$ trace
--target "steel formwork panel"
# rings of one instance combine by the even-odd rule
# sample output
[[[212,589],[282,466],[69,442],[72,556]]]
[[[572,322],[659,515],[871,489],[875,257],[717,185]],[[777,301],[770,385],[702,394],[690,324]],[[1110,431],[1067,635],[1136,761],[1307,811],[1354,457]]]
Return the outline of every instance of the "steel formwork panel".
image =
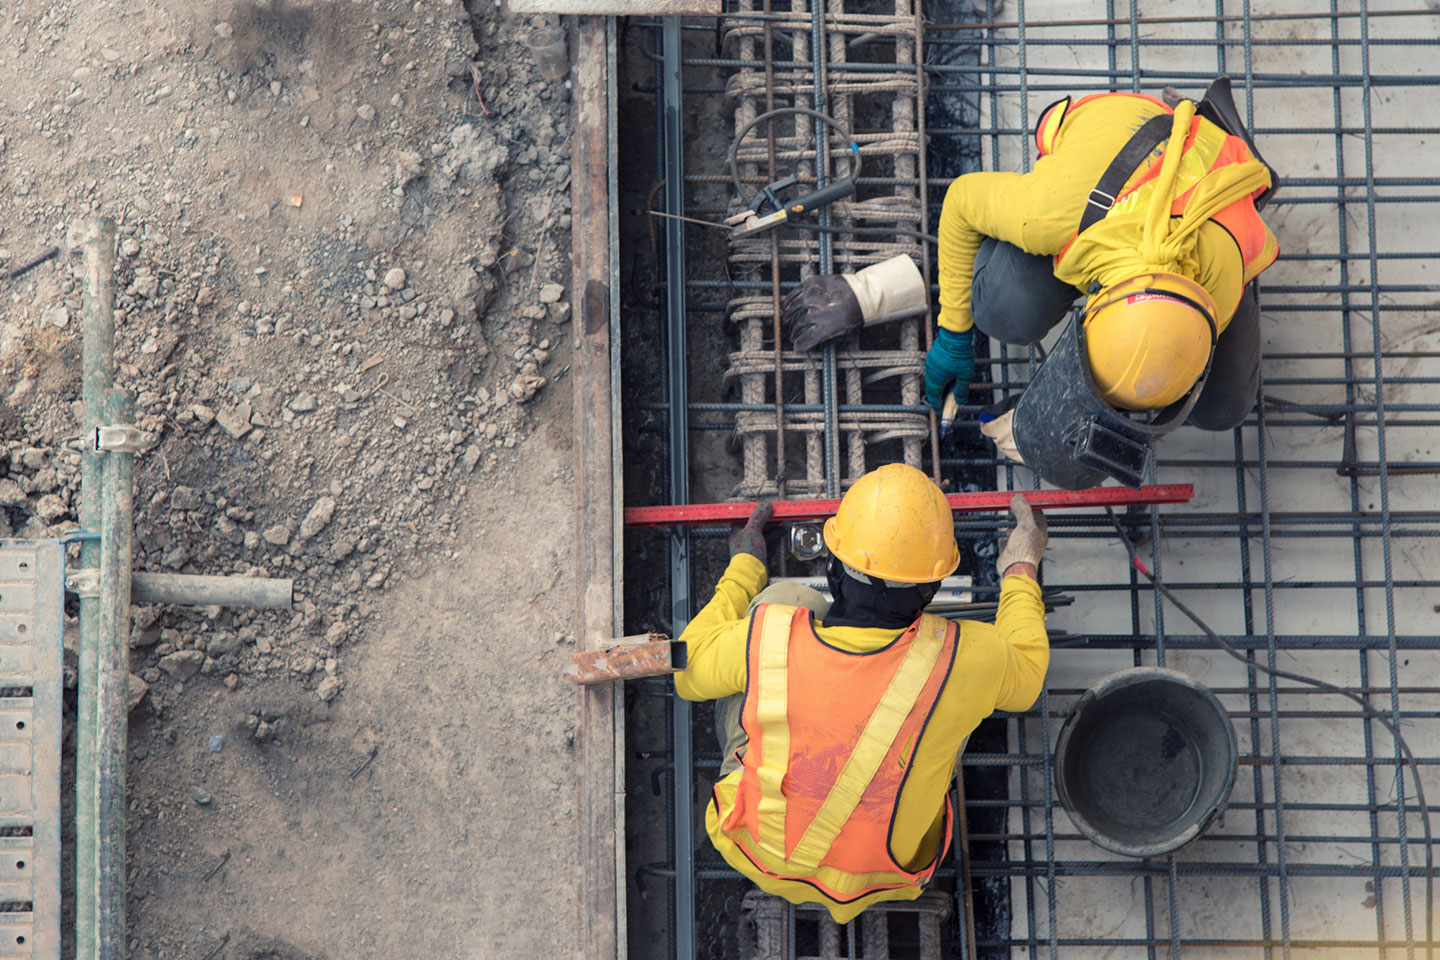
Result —
[[[61,913],[60,782],[64,612],[64,547],[57,541],[0,539],[0,956],[59,958]]]

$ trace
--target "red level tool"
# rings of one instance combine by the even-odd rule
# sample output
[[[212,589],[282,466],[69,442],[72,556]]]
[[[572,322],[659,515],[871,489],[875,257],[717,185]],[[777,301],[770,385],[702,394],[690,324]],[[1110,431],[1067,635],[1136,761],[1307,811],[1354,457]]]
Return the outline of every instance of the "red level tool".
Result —
[[[1189,484],[1147,485],[1136,489],[1121,487],[1097,487],[1078,490],[1017,491],[1033,506],[1043,510],[1050,509],[1185,503],[1193,497],[1193,485]],[[726,502],[728,503],[638,507],[625,508],[626,527],[686,526],[742,523],[747,520],[756,506],[755,502]],[[814,499],[810,500],[775,500],[773,517],[774,521],[812,521],[834,516],[841,502],[837,499]],[[947,495],[951,510],[958,512],[1002,511],[1008,509],[1013,492],[998,491]]]

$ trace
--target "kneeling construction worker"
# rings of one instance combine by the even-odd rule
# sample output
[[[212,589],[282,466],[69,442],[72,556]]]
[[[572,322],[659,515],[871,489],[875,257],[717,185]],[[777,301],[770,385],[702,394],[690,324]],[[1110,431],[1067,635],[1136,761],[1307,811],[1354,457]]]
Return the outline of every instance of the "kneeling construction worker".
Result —
[[[708,834],[725,861],[763,890],[796,903],[823,903],[837,922],[846,923],[875,902],[919,897],[949,847],[953,814],[946,796],[967,737],[992,710],[1028,710],[1041,691],[1049,656],[1037,570],[1047,542],[1044,518],[1018,496],[1011,503],[1017,524],[998,560],[1002,583],[996,622],[959,624],[922,612],[959,561],[951,511],[941,491],[921,470],[893,463],[857,479],[824,529],[832,603],[809,587],[785,583],[768,586],[762,525],[772,510],[764,503],[730,539],[731,559],[712,599],[680,635],[688,647],[688,669],[675,675],[676,691],[687,700],[717,700],[717,730],[725,756],[706,816]]]
[[[1061,487],[1082,487],[1112,476],[1133,486],[1140,483],[1152,441],[1187,422],[1205,430],[1228,430],[1241,423],[1254,404],[1259,373],[1259,314],[1254,279],[1278,257],[1277,240],[1258,215],[1273,191],[1274,178],[1248,136],[1223,78],[1214,83],[1200,104],[1121,92],[1061,100],[1042,112],[1034,136],[1039,159],[1031,173],[977,172],[956,178],[947,190],[939,226],[940,328],[925,361],[926,400],[938,411],[951,391],[963,402],[974,374],[973,326],[1004,344],[1037,344],[1085,294],[1084,310],[1063,333],[1015,406],[981,427],[1001,451]],[[812,345],[863,322],[865,297],[836,310],[814,277],[795,291],[786,305],[799,350]],[[889,261],[854,274],[852,287],[863,292],[883,283],[889,311],[928,301],[918,270]]]

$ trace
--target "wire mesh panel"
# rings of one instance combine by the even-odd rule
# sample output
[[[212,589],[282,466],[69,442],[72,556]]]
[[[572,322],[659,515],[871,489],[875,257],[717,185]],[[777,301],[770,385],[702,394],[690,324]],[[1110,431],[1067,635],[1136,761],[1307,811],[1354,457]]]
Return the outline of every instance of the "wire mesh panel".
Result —
[[[1434,11],[1376,5],[1032,2],[931,23],[926,45],[938,58],[930,93],[950,119],[931,123],[931,200],[939,202],[947,177],[974,169],[1027,170],[1035,159],[1029,132],[1044,106],[1065,95],[1174,88],[1196,99],[1218,74],[1232,77],[1241,114],[1282,184],[1264,216],[1280,240],[1281,258],[1260,280],[1262,377],[1255,410],[1240,429],[1218,434],[1185,428],[1160,442],[1152,482],[1193,482],[1196,500],[1127,519],[1148,564],[1216,631],[1261,664],[1311,676],[1359,693],[1400,728],[1426,774],[1440,761],[1440,605],[1436,604],[1440,339],[1435,280],[1437,179],[1421,145],[1436,134],[1434,49],[1440,34]],[[988,827],[972,834],[967,873],[1007,887],[1007,923],[971,916],[963,950],[984,956],[1147,957],[1270,957],[1326,948],[1335,956],[1423,956],[1427,934],[1424,827],[1413,784],[1394,739],[1354,703],[1231,660],[1135,572],[1107,520],[1059,525],[1046,568],[1046,586],[1077,598],[1049,622],[1058,635],[1045,694],[1034,711],[1009,724],[1004,749],[966,755],[972,770],[1007,769],[1007,795],[969,800],[970,811]],[[1058,804],[1050,761],[1061,722],[1079,693],[1110,672],[1139,663],[1163,664],[1200,678],[1218,694],[1233,720],[1240,748],[1239,776],[1223,820],[1200,839],[1167,857],[1129,861],[1084,841]],[[992,345],[990,369],[1000,397],[1024,383],[1031,361],[1026,351]],[[1030,486],[1030,471],[995,462],[988,452],[945,458],[947,472],[995,468],[1000,485]]]
[[[1216,76],[1232,77],[1241,115],[1282,184],[1263,215],[1280,241],[1280,260],[1260,278],[1262,364],[1254,411],[1237,430],[1211,433],[1187,427],[1160,441],[1147,483],[1194,483],[1191,504],[1132,512],[1121,518],[1146,567],[1253,664],[1230,658],[1141,575],[1104,514],[1057,514],[1044,575],[1047,596],[1067,598],[1050,617],[1053,655],[1045,692],[1032,712],[987,722],[970,742],[956,854],[936,876],[957,902],[945,947],[961,957],[1425,957],[1428,949],[1426,817],[1400,748],[1380,720],[1345,698],[1261,668],[1312,677],[1355,693],[1401,730],[1426,778],[1440,762],[1440,320],[1435,273],[1440,179],[1426,149],[1440,134],[1440,16],[1420,3],[1055,0],[926,0],[923,36],[899,24],[910,7],[888,0],[888,22],[860,20],[872,7],[731,0],[725,21],[687,23],[683,102],[660,108],[695,111],[712,133],[685,148],[686,216],[713,222],[736,211],[718,142],[773,106],[804,104],[843,114],[860,144],[890,144],[890,161],[866,155],[860,198],[830,210],[836,224],[877,225],[860,203],[882,198],[897,209],[893,223],[930,230],[952,178],[976,170],[1028,171],[1035,161],[1032,128],[1043,107],[1063,96],[1115,91],[1200,95]],[[975,433],[978,408],[1022,390],[1040,353],[991,342],[980,352],[978,380],[956,430],[934,459],[916,384],[927,333],[915,323],[813,360],[776,347],[775,299],[811,270],[851,269],[892,253],[871,234],[842,236],[785,229],[731,246],[703,227],[686,231],[689,323],[735,322],[725,379],[738,390],[691,394],[689,429],[735,431],[738,491],[792,495],[833,492],[868,466],[916,458],[955,488],[1034,486],[1030,471],[1001,460]],[[1128,860],[1085,841],[1059,803],[1051,762],[1062,722],[1081,692],[1109,673],[1138,664],[1168,665],[1205,682],[1231,715],[1239,751],[1238,775],[1224,815],[1200,838],[1168,856]],[[671,920],[701,932],[681,939],[709,957],[739,955],[722,943],[747,887],[713,854],[697,826],[719,760],[701,722],[694,753],[670,740],[656,754],[682,758],[697,802],[668,806],[669,863],[646,868],[670,882]],[[793,117],[775,125],[776,172],[815,177],[817,151],[844,145]],[[956,527],[979,596],[990,590],[999,519],[966,516]],[[756,128],[739,158],[749,188],[773,179],[767,129]],[[888,81],[923,112],[868,103],[858,86]],[[696,571],[715,566],[717,543],[695,540]],[[677,820],[699,838],[693,852],[673,847]],[[900,237],[893,242],[930,259],[934,246]],[[677,875],[693,876],[696,892],[676,900]],[[710,582],[671,584],[706,598]],[[924,91],[915,92],[917,58],[924,63]],[[927,210],[906,201],[921,185]]]

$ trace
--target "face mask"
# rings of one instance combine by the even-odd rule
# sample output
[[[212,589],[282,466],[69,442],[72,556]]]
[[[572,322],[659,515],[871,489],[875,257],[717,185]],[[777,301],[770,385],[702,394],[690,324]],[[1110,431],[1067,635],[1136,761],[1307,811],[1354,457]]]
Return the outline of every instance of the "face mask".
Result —
[[[843,564],[832,556],[827,567],[827,581],[834,600],[823,622],[827,626],[848,626],[903,630],[914,623],[939,589],[940,582],[889,587],[878,581],[863,582],[846,573]]]

